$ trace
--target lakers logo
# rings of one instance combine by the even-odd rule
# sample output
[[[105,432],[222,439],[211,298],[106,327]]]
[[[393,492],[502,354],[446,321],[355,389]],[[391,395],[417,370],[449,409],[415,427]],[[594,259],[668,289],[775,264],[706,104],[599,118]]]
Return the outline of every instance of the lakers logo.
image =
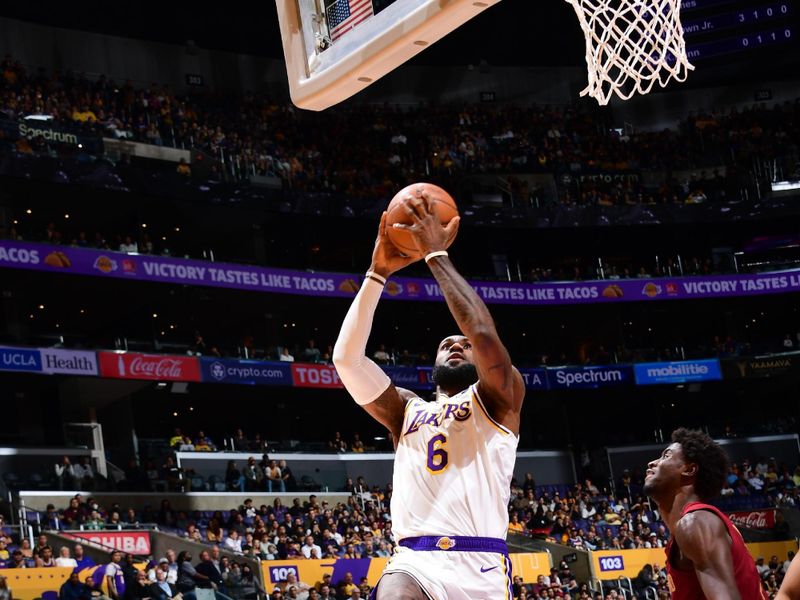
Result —
[[[456,545],[456,541],[450,538],[446,537],[442,537],[437,540],[436,545],[439,549],[444,551],[448,550],[452,548]]]

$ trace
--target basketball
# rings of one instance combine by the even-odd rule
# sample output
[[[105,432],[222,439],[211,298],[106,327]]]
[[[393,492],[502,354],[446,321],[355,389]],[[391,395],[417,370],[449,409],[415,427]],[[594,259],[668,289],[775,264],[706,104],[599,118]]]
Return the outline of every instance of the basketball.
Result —
[[[408,256],[419,256],[411,234],[405,230],[393,228],[394,223],[412,224],[412,220],[403,208],[403,199],[409,195],[417,195],[422,192],[427,192],[431,208],[444,226],[454,217],[458,215],[458,210],[455,202],[451,195],[441,187],[428,183],[414,183],[400,190],[393,198],[387,208],[386,231],[391,242],[404,254]],[[454,237],[447,242],[447,248],[451,245],[455,238]]]

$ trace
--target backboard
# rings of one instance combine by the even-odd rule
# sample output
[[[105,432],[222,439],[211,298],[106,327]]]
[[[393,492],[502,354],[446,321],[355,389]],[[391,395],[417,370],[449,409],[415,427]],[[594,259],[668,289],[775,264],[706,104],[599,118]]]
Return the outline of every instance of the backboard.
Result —
[[[352,96],[500,0],[395,0],[376,13],[374,0],[276,0],[292,101],[299,107],[319,111]]]

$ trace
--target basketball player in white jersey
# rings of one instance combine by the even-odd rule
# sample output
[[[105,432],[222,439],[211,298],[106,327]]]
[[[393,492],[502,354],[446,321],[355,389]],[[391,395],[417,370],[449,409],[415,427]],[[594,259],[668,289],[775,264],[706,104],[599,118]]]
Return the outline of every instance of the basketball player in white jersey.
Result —
[[[413,392],[395,387],[385,373],[364,355],[373,317],[387,277],[415,260],[402,256],[386,237],[386,212],[382,217],[370,270],[345,318],[332,358],[342,381],[356,402],[392,433],[396,449],[391,507],[393,531],[398,546],[372,596],[378,600],[504,600],[512,598],[510,565],[505,540],[508,524],[508,506],[525,385],[500,339],[487,307],[451,263],[444,248],[458,229],[458,216],[442,227],[424,195],[406,197],[404,207],[414,223],[405,226],[438,283],[461,333],[444,338],[437,351],[433,375],[437,388],[436,401],[426,403]]]

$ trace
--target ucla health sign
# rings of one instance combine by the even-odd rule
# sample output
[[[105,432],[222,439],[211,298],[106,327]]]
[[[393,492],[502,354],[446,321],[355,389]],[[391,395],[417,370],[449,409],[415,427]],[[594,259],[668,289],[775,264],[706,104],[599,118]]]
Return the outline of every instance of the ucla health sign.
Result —
[[[16,371],[41,372],[42,368],[41,357],[39,351],[40,350],[4,347],[0,349],[0,370],[7,371]]]
[[[292,385],[292,374],[290,365],[286,363],[213,358],[201,358],[202,382],[234,384],[255,385]]]
[[[720,364],[717,359],[669,362],[655,363],[643,363],[634,365],[636,380],[637,385],[665,384],[718,380],[722,379]]]
[[[546,368],[548,389],[588,389],[611,386],[627,385],[633,383],[633,371],[630,365],[620,365],[616,366],[600,366],[566,367]]]

